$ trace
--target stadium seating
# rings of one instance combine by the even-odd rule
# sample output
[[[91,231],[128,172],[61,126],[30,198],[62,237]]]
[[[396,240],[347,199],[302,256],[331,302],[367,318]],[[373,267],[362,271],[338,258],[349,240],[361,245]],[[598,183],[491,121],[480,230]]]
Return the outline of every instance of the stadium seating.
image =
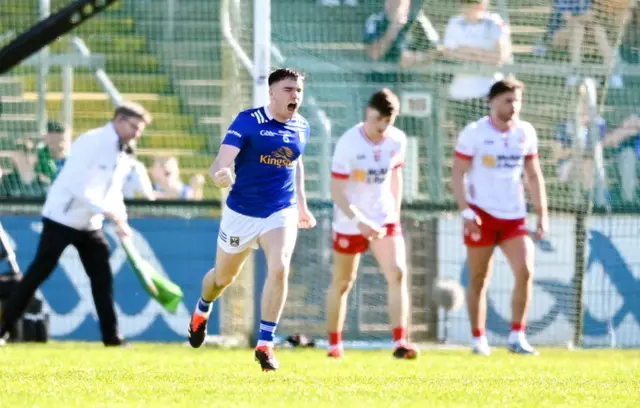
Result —
[[[155,37],[138,31],[142,23],[156,22],[159,15],[117,4],[100,16],[82,26],[73,33],[83,39],[92,52],[105,54],[106,58],[106,72],[124,97],[141,103],[153,113],[154,121],[139,144],[139,158],[148,165],[156,154],[170,154],[179,157],[182,177],[187,181],[193,173],[206,171],[211,162],[211,151],[206,134],[220,134],[220,125],[214,120],[204,123],[197,123],[195,118],[184,105],[180,97],[180,84],[175,87],[169,72],[162,59],[167,57],[154,44]],[[2,138],[2,150],[11,149],[16,139],[20,137],[37,137],[37,126],[35,116],[37,93],[37,76],[34,68],[21,66],[13,70],[10,77],[2,77],[0,83],[5,113],[0,120],[0,132],[9,137]],[[77,68],[74,77],[74,137],[91,128],[103,125],[110,117],[113,107],[93,73]],[[59,68],[53,68],[49,76],[47,102],[49,118],[62,119],[62,82]],[[37,10],[34,2],[18,2],[3,8],[3,19],[23,21],[20,26],[29,26],[25,21],[35,21]],[[49,50],[54,53],[69,52],[67,36],[56,41]],[[205,195],[210,198],[217,197],[218,192],[207,179]],[[52,10],[66,3],[62,1],[53,1]],[[140,23],[135,11],[148,17]],[[156,2],[144,2],[150,6]]]
[[[207,169],[229,118],[224,115],[226,76],[223,63],[224,41],[220,31],[219,0],[181,0],[175,14],[173,38],[167,37],[165,2],[147,0],[118,3],[99,17],[79,28],[74,34],[84,39],[91,51],[106,54],[106,71],[125,97],[142,103],[153,112],[155,120],[140,144],[139,155],[147,165],[157,153],[173,154],[179,158],[184,179]],[[343,67],[354,61],[366,61],[362,42],[364,22],[373,11],[382,9],[382,0],[362,2],[358,7],[326,8],[310,0],[273,0],[272,24],[273,42],[289,60],[309,71],[308,94],[313,96],[332,122],[332,135],[334,139],[361,117],[361,105],[371,89],[362,74],[343,72],[332,74],[313,73],[314,64],[321,62]],[[565,77],[522,76],[523,81],[534,84],[527,92],[525,118],[534,122],[540,133],[542,158],[552,197],[563,198],[563,188],[555,179],[555,164],[551,158],[550,145],[555,124],[566,117],[570,97],[563,88]],[[11,149],[17,136],[35,137],[36,72],[32,67],[20,67],[0,79],[0,86],[5,114],[0,120],[0,142],[3,150]],[[552,1],[524,0],[508,7],[516,62],[533,61],[532,46],[545,28]],[[109,118],[112,107],[92,73],[78,69],[74,78],[74,135],[99,125]],[[0,20],[2,27],[27,27],[37,16],[36,2],[11,0],[5,2]],[[60,119],[62,115],[61,79],[58,68],[54,68],[49,79],[47,108],[51,117]],[[429,1],[432,6],[425,9],[441,36],[448,17],[456,11],[451,1]],[[312,196],[318,181],[314,171],[321,162],[317,137],[308,147],[310,188]],[[439,126],[446,156],[450,158],[454,137],[450,121],[445,119]],[[448,84],[448,78],[436,75],[415,77],[423,84]],[[251,31],[248,25],[240,28],[240,38],[251,54]],[[54,52],[67,52],[67,37],[56,42],[50,49]],[[250,84],[243,84],[241,94],[233,97],[250,103]],[[427,166],[426,146],[421,144],[420,162],[423,169]],[[424,141],[423,129],[407,129],[410,135]],[[207,178],[206,197],[214,197],[218,194]],[[554,61],[566,61],[566,54],[554,53]],[[611,103],[617,105],[629,105],[623,97]],[[54,0],[52,10],[67,2]],[[448,179],[448,166],[443,167],[443,176]],[[618,184],[617,180],[611,180],[610,185]]]

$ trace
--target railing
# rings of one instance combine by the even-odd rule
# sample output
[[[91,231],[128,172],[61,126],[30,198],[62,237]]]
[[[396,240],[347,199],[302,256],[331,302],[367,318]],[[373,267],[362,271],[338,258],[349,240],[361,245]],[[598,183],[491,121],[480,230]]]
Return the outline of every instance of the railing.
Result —
[[[95,75],[100,84],[109,97],[114,106],[118,106],[123,100],[123,98],[103,68],[96,68]],[[70,46],[75,49],[81,55],[89,58],[92,54],[82,39],[78,37],[72,37],[70,40]]]

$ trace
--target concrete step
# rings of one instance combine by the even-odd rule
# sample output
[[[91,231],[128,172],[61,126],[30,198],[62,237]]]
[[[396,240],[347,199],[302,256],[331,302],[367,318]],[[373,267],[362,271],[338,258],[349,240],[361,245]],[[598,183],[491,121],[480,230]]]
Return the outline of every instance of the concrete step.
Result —
[[[22,83],[14,77],[6,76],[2,76],[0,79],[0,98],[9,97],[22,96],[23,90]]]
[[[222,115],[222,110],[225,102],[218,99],[204,98],[191,98],[184,101],[186,110],[196,116],[201,117],[213,116],[214,117]]]
[[[223,137],[225,130],[229,124],[228,120],[220,117],[212,116],[206,116],[204,117],[199,117],[197,120],[196,129],[209,137],[209,140],[219,140]],[[215,145],[210,146],[213,148]]]
[[[157,99],[137,101],[153,114],[161,113],[170,114],[180,113],[181,109],[180,101],[177,97],[169,96],[160,96],[156,95]],[[74,112],[112,112],[115,108],[111,101],[107,99],[104,93],[105,98],[99,99],[74,99]],[[63,102],[61,98],[47,100],[47,109],[51,112],[63,112]],[[130,98],[124,97],[130,100]]]
[[[31,114],[3,114],[0,118],[0,132],[21,133],[36,133],[38,129],[36,120],[35,115]]]
[[[106,34],[103,32],[95,32],[81,37],[85,42],[91,53],[128,53],[126,54],[138,53],[142,54],[147,53],[147,46],[146,39],[133,33],[120,33],[116,32],[111,34]],[[65,53],[69,52],[69,36],[63,36],[52,44],[51,43],[50,50],[53,53]]]
[[[137,72],[131,72],[120,74],[109,74],[109,77],[117,88],[121,91],[129,93],[151,93],[162,94],[171,90],[168,76],[159,74],[141,74]],[[73,88],[74,92],[103,92],[103,88],[93,73],[76,73],[73,78]],[[37,75],[29,73],[19,75],[14,78],[21,81],[26,92],[35,92],[37,88]],[[48,78],[48,91],[53,92],[62,92],[62,77],[59,75],[51,74]]]
[[[206,41],[218,41],[222,40],[221,28],[218,20],[213,20],[209,21],[175,21],[173,31],[173,39],[176,41],[195,41],[199,40]],[[159,20],[152,20],[148,19],[144,16],[140,16],[136,21],[136,32],[144,36],[150,40],[157,41],[163,41],[165,38],[167,26],[166,22]]]
[[[224,81],[217,79],[210,80],[206,79],[202,80],[198,79],[186,79],[176,81],[175,86],[176,90],[183,99],[194,98],[221,98],[223,93]]]
[[[36,109],[36,102],[26,100],[20,97],[3,97],[0,100],[2,107],[2,115],[13,114],[20,114],[35,115]]]
[[[221,51],[222,43],[218,41],[207,41],[201,40],[199,41],[193,41],[155,42],[149,45],[153,52],[162,57],[163,60],[184,60],[197,58],[197,60],[210,61],[221,61],[222,55]]]
[[[210,61],[196,60],[197,56],[192,56],[195,58],[189,60],[181,59],[177,60],[173,59],[169,61],[163,61],[164,63],[168,63],[168,72],[170,72],[173,80],[190,79],[218,79],[222,78],[222,67],[223,63],[220,61]]]
[[[208,22],[219,21],[219,15],[220,7],[219,2],[212,1],[190,2],[186,2],[180,1],[178,6],[175,9],[172,18],[177,21],[201,21]],[[139,1],[135,3],[134,12],[136,16],[148,20],[153,20],[166,23],[167,11],[165,2],[160,6],[157,2],[151,1]]]

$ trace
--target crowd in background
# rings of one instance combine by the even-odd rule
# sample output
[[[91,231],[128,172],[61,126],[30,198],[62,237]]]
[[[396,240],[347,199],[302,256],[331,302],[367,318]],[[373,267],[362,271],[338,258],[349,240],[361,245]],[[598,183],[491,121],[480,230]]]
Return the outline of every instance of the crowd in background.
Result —
[[[70,151],[72,139],[72,131],[56,121],[48,121],[47,131],[41,140],[21,139],[16,142],[17,149],[5,152],[5,157],[9,159],[11,166],[0,167],[0,197],[21,198],[37,198],[45,196],[49,187],[63,166]],[[149,170],[140,160],[134,160],[123,190],[125,199],[160,200],[203,200],[204,175],[198,174],[191,176],[188,184],[182,181],[178,160],[173,156],[159,156],[154,157]]]
[[[385,0],[383,9],[373,13],[363,22],[363,40],[367,57],[372,61],[372,73],[366,77],[368,82],[396,83],[399,87],[411,81],[411,74],[404,71],[402,81],[395,78],[399,74],[375,73],[375,62],[396,63],[403,68],[428,63],[437,59],[455,62],[478,62],[497,66],[495,75],[485,76],[472,73],[455,75],[449,86],[446,110],[454,125],[455,134],[471,121],[479,118],[488,109],[485,98],[492,83],[501,77],[498,67],[512,63],[513,56],[510,27],[499,14],[489,10],[489,0],[459,0],[460,12],[450,17],[442,33],[438,33],[431,23],[428,9],[423,9],[421,0]],[[620,44],[616,48],[618,31],[627,15],[629,0],[553,0],[546,30],[532,46],[532,54],[543,59],[554,49],[563,48],[568,52],[570,66],[577,67],[583,63],[587,39],[594,43],[604,65],[608,66],[618,57],[607,83],[611,89],[624,89],[625,83],[618,70],[620,63],[635,64],[640,63],[640,49],[637,42],[640,7],[632,9]],[[553,151],[558,179],[566,183],[591,173],[583,171],[593,163],[574,156],[576,143],[586,149],[596,140],[601,140],[615,160],[621,187],[621,199],[626,202],[637,201],[638,172],[637,167],[640,156],[640,116],[630,113],[611,123],[600,117],[596,134],[594,128],[568,118],[557,123]],[[46,134],[39,140],[18,140],[17,149],[0,152],[9,164],[0,168],[0,197],[42,197],[62,166],[71,142],[71,130],[53,121],[48,123]],[[187,180],[181,176],[179,162],[175,156],[155,156],[148,161],[149,168],[140,160],[135,161],[125,187],[125,197],[150,200],[163,199],[201,200],[203,196],[204,177],[198,173]],[[363,4],[357,0],[311,0],[324,7],[356,7]],[[576,85],[579,76],[571,75],[566,78],[566,86]],[[595,201],[600,204],[608,200],[602,188]],[[585,179],[583,183],[585,190],[592,189],[594,181]]]
[[[500,67],[512,62],[512,48],[510,27],[499,14],[489,11],[489,0],[460,0],[459,14],[451,16],[442,35],[435,30],[429,19],[429,11],[422,8],[422,2],[407,0],[385,0],[384,9],[370,15],[364,24],[364,41],[367,55],[371,60],[398,64],[404,67],[427,63],[436,59],[454,62],[478,62]],[[614,66],[607,82],[610,89],[622,89],[626,86],[619,72],[620,63],[636,64],[640,62],[640,49],[637,42],[640,12],[636,5],[629,13],[629,19],[619,47],[614,50],[619,28],[623,23],[629,8],[629,0],[553,0],[550,16],[545,31],[532,48],[532,54],[543,59],[551,49],[565,48],[569,55],[569,65],[577,68],[583,63],[587,39],[594,43],[604,66]],[[621,199],[627,203],[637,200],[638,173],[637,164],[640,157],[640,120],[636,114],[630,114],[622,117],[617,123],[607,123],[603,117],[597,117],[598,127],[591,126],[568,119],[557,123],[553,151],[557,166],[556,173],[560,181],[568,183],[577,178],[581,179],[585,192],[597,187],[596,204],[604,205],[608,199],[604,180],[593,180],[592,173],[593,159],[574,157],[574,142],[587,150],[594,140],[601,140],[604,147],[614,155],[621,186]],[[455,75],[448,89],[447,115],[453,120],[456,134],[468,123],[487,113],[486,95],[492,83],[502,77],[497,69],[495,75],[483,77],[472,73]],[[357,5],[357,1],[319,0],[321,5],[329,7]],[[566,80],[566,86],[575,86],[580,78],[571,74]],[[586,122],[590,117],[584,113],[582,120]],[[381,81],[389,81],[387,77],[381,77]]]

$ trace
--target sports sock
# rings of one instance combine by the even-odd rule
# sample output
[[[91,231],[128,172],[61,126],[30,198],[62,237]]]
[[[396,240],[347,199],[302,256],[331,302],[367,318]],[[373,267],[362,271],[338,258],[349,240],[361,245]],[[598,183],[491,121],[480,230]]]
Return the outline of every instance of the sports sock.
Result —
[[[329,335],[329,349],[330,351],[340,347],[342,347],[342,333],[340,332],[330,332]]]
[[[508,338],[508,343],[517,343],[523,338],[524,338],[525,329],[525,325],[520,323],[512,323],[511,331]]]
[[[488,341],[485,334],[485,329],[483,328],[477,328],[472,330],[472,334],[473,338],[472,342],[474,347],[476,346],[483,345],[487,345]]]
[[[209,302],[205,300],[201,297],[198,302],[197,305],[196,309],[196,313],[202,316],[208,317],[211,311],[213,302]]]
[[[258,347],[266,345],[273,347],[274,335],[277,327],[277,323],[260,320],[260,326],[259,339],[257,345]]]
[[[396,348],[406,343],[407,330],[403,327],[396,327],[398,328],[394,328],[392,333],[393,337],[393,347]]]

